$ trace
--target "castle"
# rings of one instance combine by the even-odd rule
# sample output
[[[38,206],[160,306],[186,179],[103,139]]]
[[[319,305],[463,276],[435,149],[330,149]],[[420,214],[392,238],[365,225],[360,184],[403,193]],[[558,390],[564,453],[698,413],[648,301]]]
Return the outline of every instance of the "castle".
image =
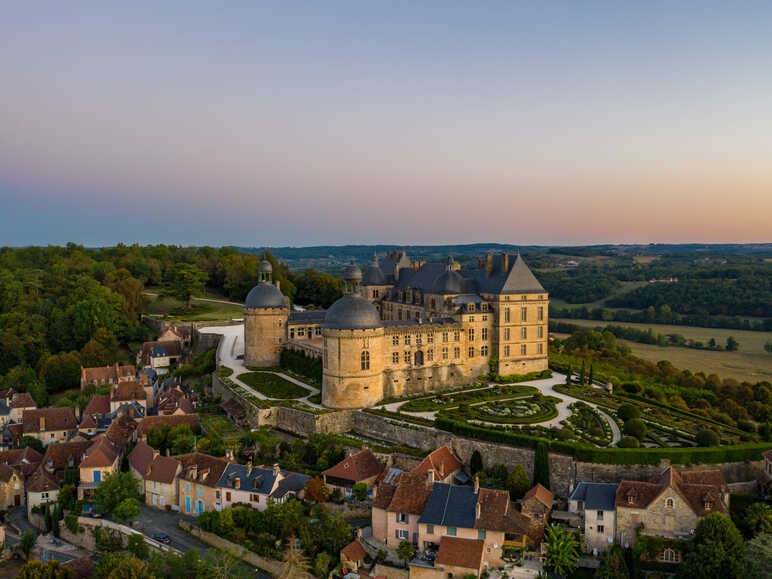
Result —
[[[344,272],[345,294],[327,310],[295,312],[272,278],[272,266],[265,260],[259,266],[259,283],[249,293],[244,304],[246,366],[277,366],[282,348],[301,350],[323,359],[322,403],[329,408],[358,408],[372,406],[387,398],[465,385],[492,369],[500,375],[524,374],[548,368],[547,349],[548,295],[520,255],[488,254],[480,261],[478,269],[464,270],[451,257],[444,263],[412,262],[404,252],[390,252],[380,264],[376,256],[364,273],[353,263]]]

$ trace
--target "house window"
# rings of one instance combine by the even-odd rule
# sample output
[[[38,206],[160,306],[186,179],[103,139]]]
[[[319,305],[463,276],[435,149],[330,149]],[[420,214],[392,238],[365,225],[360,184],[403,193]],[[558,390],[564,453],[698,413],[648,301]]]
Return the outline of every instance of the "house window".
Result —
[[[667,498],[665,502],[665,506],[668,508],[674,508],[674,500],[671,498]]]
[[[543,338],[544,331],[544,327],[542,326],[538,326],[537,334],[538,338]]]
[[[470,328],[468,331],[468,341],[474,341],[475,337],[475,332],[473,328]]]
[[[292,328],[290,330],[290,339],[294,339],[295,337],[295,330],[296,329]]]
[[[509,341],[510,339],[510,328],[505,328],[504,331],[504,341]]]
[[[397,523],[402,524],[408,524],[409,517],[407,513],[397,513],[396,515]]]
[[[450,536],[456,536],[457,534],[457,528],[448,526],[447,529],[447,535]]]
[[[704,510],[709,511],[711,511],[712,507],[712,502],[710,501],[705,501],[704,506]]]
[[[185,487],[186,492],[190,492],[190,484],[188,483],[186,483]]]
[[[198,488],[198,495],[199,497],[203,497],[203,487],[199,485]]]
[[[523,339],[527,339],[527,327],[522,327],[521,330],[521,338]]]
[[[604,532],[604,525],[598,525],[597,528],[597,532],[601,534],[605,533]]]
[[[661,558],[662,561],[676,563],[680,562],[680,553],[673,549],[668,548],[663,551]]]
[[[250,497],[251,502],[259,503],[260,502],[260,498],[258,494],[251,494]]]
[[[215,492],[216,498],[218,501],[221,497],[221,493],[219,490]]]
[[[47,499],[49,498],[49,494],[48,492],[45,492],[41,493],[41,498],[43,499]]]
[[[392,355],[392,363],[397,364],[399,363],[399,352],[393,352]]]
[[[486,530],[484,529],[478,529],[477,535],[477,539],[480,540],[484,540],[486,537]]]
[[[407,530],[401,529],[400,530],[396,530],[396,531],[395,535],[397,539],[402,540],[408,540],[409,538],[409,533]]]
[[[305,329],[303,328],[298,328],[298,329],[297,333],[298,337],[304,337],[305,335]]]
[[[433,361],[433,351],[432,349],[428,349],[426,353],[426,357],[427,361]]]
[[[426,533],[429,535],[433,535],[434,533],[434,526],[430,524],[428,524],[426,528]]]
[[[526,344],[522,344],[521,347],[521,355],[526,355],[527,352],[527,348]]]
[[[411,358],[410,353],[409,351],[405,351],[403,357],[405,363],[408,364],[410,363]]]
[[[454,350],[454,358],[456,359],[460,358],[460,349],[459,347],[455,347]]]
[[[537,346],[537,350],[538,354],[543,354],[543,344],[541,343],[540,342]]]
[[[316,336],[321,336],[322,334],[321,327],[317,327],[314,332]]]
[[[510,355],[510,347],[509,345],[505,345],[504,348],[504,355],[505,357],[509,357]]]
[[[596,520],[600,521],[604,520],[604,511],[600,510],[598,512],[597,510]]]
[[[510,308],[505,308],[504,314],[504,319],[505,323],[509,323],[510,321]]]
[[[392,345],[397,346],[395,345],[399,345],[399,336],[395,335],[392,338]]]
[[[447,347],[443,347],[442,350],[442,358],[443,360],[447,360],[448,358],[448,349]]]
[[[635,500],[635,496],[636,495],[630,494],[627,496],[627,500],[628,504],[634,504]]]
[[[485,321],[483,322],[487,321],[487,315],[483,315],[482,317],[482,321]]]
[[[468,351],[468,355],[470,358],[474,357],[475,354],[473,353],[475,352],[474,347],[469,347]]]
[[[488,354],[488,347],[487,345],[483,345],[480,350],[481,355],[483,356],[487,356]]]
[[[369,351],[365,350],[364,349],[361,353],[361,369],[364,370],[369,370],[370,368],[370,355]]]

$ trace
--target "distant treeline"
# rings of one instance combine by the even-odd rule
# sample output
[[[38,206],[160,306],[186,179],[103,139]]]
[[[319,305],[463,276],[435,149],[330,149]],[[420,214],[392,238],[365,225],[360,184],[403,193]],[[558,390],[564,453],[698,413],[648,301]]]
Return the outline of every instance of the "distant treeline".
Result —
[[[759,331],[772,331],[772,318],[753,320],[738,317],[716,316],[705,314],[684,315],[673,312],[668,305],[662,305],[656,308],[651,306],[641,311],[616,310],[600,307],[578,307],[574,308],[555,306],[551,305],[549,309],[551,318],[587,319],[609,322],[648,323],[677,325],[723,329],[733,329]]]

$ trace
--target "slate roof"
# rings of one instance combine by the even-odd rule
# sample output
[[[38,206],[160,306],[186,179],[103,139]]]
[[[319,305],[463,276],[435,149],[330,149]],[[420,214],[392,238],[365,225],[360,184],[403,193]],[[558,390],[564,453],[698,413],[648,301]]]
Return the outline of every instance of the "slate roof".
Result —
[[[32,409],[25,409],[22,416],[23,432],[24,434],[40,432],[41,419],[44,419],[45,431],[55,431],[76,429],[78,425],[73,407],[50,407],[52,408]]]
[[[326,312],[322,327],[332,329],[370,329],[379,328],[383,326],[378,310],[370,301],[358,295],[352,294],[346,294],[333,303]]]
[[[325,470],[322,474],[328,477],[333,477],[338,479],[351,481],[355,483],[379,475],[384,469],[384,464],[379,461],[370,449],[364,448],[358,452],[348,456],[334,466],[329,469]]]
[[[144,365],[150,365],[151,355],[154,348],[162,347],[170,357],[178,357],[182,355],[182,346],[180,341],[174,340],[168,341],[155,341],[143,343],[141,354],[141,360]]]
[[[611,511],[615,510],[616,496],[617,489],[619,485],[615,483],[583,482],[579,482],[569,498],[572,500],[583,501],[585,510],[598,510]]]
[[[463,464],[446,445],[435,450],[425,457],[424,460],[412,471],[417,472],[427,473],[430,469],[434,471],[436,480],[443,480],[456,471],[463,469]]]
[[[244,308],[281,308],[286,307],[285,299],[280,289],[270,283],[264,282],[260,282],[249,291],[243,305]]]
[[[477,494],[472,486],[454,486],[442,483],[435,483],[432,488],[431,493],[421,516],[418,524],[431,524],[441,526],[450,526],[466,528],[474,528],[476,514]]]
[[[273,470],[257,467],[250,468],[248,465],[238,464],[227,464],[215,486],[236,490],[241,490],[266,495],[270,493],[276,480],[276,476]],[[239,481],[239,487],[234,486],[237,478]]]
[[[484,549],[484,541],[477,539],[466,539],[448,536],[443,536],[440,541],[440,544],[435,564],[461,567],[466,569],[479,570],[482,560]]]
[[[327,310],[310,310],[306,311],[294,311],[290,312],[288,322],[289,324],[306,322],[315,323],[320,323],[324,321]]]
[[[145,476],[149,467],[155,456],[155,450],[143,441],[139,441],[128,456],[128,461],[131,467],[141,474],[140,475]]]
[[[279,481],[278,485],[272,496],[280,498],[291,492],[296,494],[300,492],[311,477],[310,476],[298,473],[282,473],[286,476]]]

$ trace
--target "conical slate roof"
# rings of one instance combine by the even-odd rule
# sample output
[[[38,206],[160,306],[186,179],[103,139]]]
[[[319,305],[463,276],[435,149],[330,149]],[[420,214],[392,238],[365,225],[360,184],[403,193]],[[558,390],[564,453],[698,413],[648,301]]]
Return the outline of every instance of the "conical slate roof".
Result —
[[[499,293],[527,293],[546,292],[520,255],[518,254],[515,262],[510,270],[504,283]]]

